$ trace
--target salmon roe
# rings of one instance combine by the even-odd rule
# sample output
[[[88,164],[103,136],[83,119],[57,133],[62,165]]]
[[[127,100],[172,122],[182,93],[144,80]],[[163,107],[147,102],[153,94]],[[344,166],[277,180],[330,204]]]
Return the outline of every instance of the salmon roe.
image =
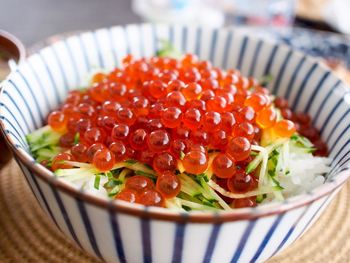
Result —
[[[170,58],[156,57],[136,59],[131,54],[122,59],[122,66],[109,73],[97,73],[92,77],[91,85],[87,90],[71,91],[62,106],[48,115],[48,123],[54,131],[61,133],[60,145],[66,151],[53,158],[51,170],[71,168],[65,161],[89,162],[102,172],[110,171],[116,163],[131,159],[152,166],[158,178],[152,179],[142,175],[134,175],[126,179],[125,186],[114,198],[128,202],[156,206],[165,206],[165,201],[178,195],[182,185],[177,174],[181,165],[186,173],[195,176],[204,173],[209,169],[215,174],[214,178],[220,186],[231,192],[242,193],[254,190],[257,186],[257,179],[253,174],[245,174],[246,165],[253,159],[251,151],[252,145],[259,144],[263,131],[270,128],[277,137],[289,138],[297,132],[313,141],[317,149],[316,154],[327,155],[327,146],[320,138],[319,132],[312,126],[310,117],[303,113],[293,113],[285,99],[277,97],[273,102],[267,89],[259,85],[258,81],[252,77],[246,78],[237,70],[221,70],[215,67],[208,61],[202,61],[194,54],[185,54],[181,60]],[[236,208],[256,205],[254,197],[242,199],[231,200],[231,206]]]
[[[288,120],[282,120],[278,122],[273,126],[273,130],[276,134],[277,135],[281,137],[287,137],[287,138],[294,134],[296,130],[295,124],[292,121]]]

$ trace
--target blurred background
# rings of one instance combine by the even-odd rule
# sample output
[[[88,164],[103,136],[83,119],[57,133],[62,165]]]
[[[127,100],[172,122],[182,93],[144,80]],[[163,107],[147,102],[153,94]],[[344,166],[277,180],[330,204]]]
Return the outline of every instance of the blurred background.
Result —
[[[53,35],[69,31],[94,29],[105,26],[133,23],[142,21],[188,23],[195,23],[216,26],[239,24],[252,25],[267,25],[284,29],[292,25],[321,29],[350,34],[350,17],[347,13],[350,8],[350,0],[62,0],[58,1],[48,0],[1,0],[0,28],[10,32],[18,37],[27,47],[43,39]]]
[[[282,42],[309,54],[320,58],[329,66],[337,71],[339,76],[350,83],[350,17],[347,13],[350,9],[350,0],[62,0],[58,1],[50,0],[0,0],[1,4],[0,29],[0,78],[7,75],[9,71],[7,60],[10,56],[5,54],[1,48],[1,29],[7,31],[16,36],[22,41],[27,49],[27,54],[32,52],[43,46],[56,41],[63,37],[78,31],[91,30],[107,26],[144,22],[184,23],[197,24],[208,26],[234,26],[247,32],[273,41]]]

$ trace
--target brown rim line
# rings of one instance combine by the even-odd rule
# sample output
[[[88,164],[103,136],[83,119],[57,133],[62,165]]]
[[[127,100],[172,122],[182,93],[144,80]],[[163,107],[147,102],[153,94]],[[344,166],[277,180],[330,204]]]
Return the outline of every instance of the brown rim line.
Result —
[[[243,208],[230,211],[208,212],[181,212],[171,211],[164,208],[150,207],[146,207],[142,205],[132,204],[122,201],[115,201],[102,198],[80,190],[65,182],[53,176],[51,172],[41,165],[30,160],[31,156],[22,149],[16,148],[7,134],[3,132],[5,135],[6,140],[9,144],[11,149],[18,158],[38,177],[47,183],[74,198],[84,201],[89,204],[105,209],[113,213],[122,213],[134,216],[151,219],[166,221],[170,221],[182,223],[220,223],[237,221],[242,220],[249,220],[283,213],[290,210],[306,206],[323,197],[329,195],[344,184],[350,176],[350,171],[343,171],[337,175],[337,180],[323,184],[315,189],[309,194],[303,194],[292,197],[281,203],[273,203],[267,204],[253,208]],[[1,130],[4,131],[3,123],[0,124]]]

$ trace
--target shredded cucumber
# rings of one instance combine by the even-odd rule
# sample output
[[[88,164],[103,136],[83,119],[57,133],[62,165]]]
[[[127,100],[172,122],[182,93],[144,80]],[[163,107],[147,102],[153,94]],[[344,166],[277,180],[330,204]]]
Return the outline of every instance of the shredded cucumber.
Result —
[[[69,169],[59,169],[55,171],[55,175],[58,177],[64,178],[67,181],[73,182],[79,180],[88,180],[95,176],[98,172],[96,169],[78,168],[73,168]]]
[[[176,198],[177,201],[183,206],[185,206],[191,208],[191,210],[199,210],[204,211],[202,210],[213,211],[218,211],[221,209],[213,207],[201,204],[194,202],[179,198]]]
[[[184,174],[180,174],[179,176],[181,183],[181,191],[182,191],[190,196],[195,198],[199,196],[201,196],[209,202],[214,201],[218,202],[219,205],[225,210],[231,210],[231,209],[227,203],[218,195],[216,193],[208,184],[204,179],[202,176],[199,180],[200,184],[199,184],[188,175]]]
[[[51,129],[51,127],[47,125],[27,135],[26,138],[30,149],[33,155],[38,162],[45,160],[50,160],[59,153],[63,150],[58,146],[60,137],[63,135]]]
[[[185,211],[185,209],[183,209],[182,204],[182,199],[178,198],[170,198],[172,199],[167,199],[166,202],[166,207],[169,209],[177,211]]]

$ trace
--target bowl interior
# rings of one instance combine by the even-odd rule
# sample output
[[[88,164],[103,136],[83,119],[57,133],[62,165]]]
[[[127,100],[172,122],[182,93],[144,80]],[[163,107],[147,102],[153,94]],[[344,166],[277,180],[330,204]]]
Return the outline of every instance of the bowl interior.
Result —
[[[24,135],[42,126],[45,122],[47,114],[58,106],[66,96],[67,91],[87,84],[89,72],[102,68],[108,70],[120,65],[121,59],[127,54],[132,53],[135,57],[152,56],[162,45],[162,41],[169,41],[182,53],[189,52],[197,54],[200,58],[210,60],[214,65],[225,69],[232,68],[237,68],[245,75],[260,78],[267,75],[272,75],[272,81],[267,85],[272,93],[287,98],[293,110],[309,113],[312,118],[313,124],[320,130],[323,140],[328,143],[332,160],[332,170],[327,176],[327,182],[337,181],[338,175],[341,171],[346,171],[350,160],[350,94],[344,84],[327,69],[311,58],[286,46],[271,43],[237,32],[233,29],[212,29],[197,27],[154,25],[145,24],[108,28],[73,36],[47,47],[32,55],[14,72],[2,84],[3,89],[0,101],[0,120],[3,131],[10,143],[22,156],[34,162],[33,158],[29,154],[29,150]]]

